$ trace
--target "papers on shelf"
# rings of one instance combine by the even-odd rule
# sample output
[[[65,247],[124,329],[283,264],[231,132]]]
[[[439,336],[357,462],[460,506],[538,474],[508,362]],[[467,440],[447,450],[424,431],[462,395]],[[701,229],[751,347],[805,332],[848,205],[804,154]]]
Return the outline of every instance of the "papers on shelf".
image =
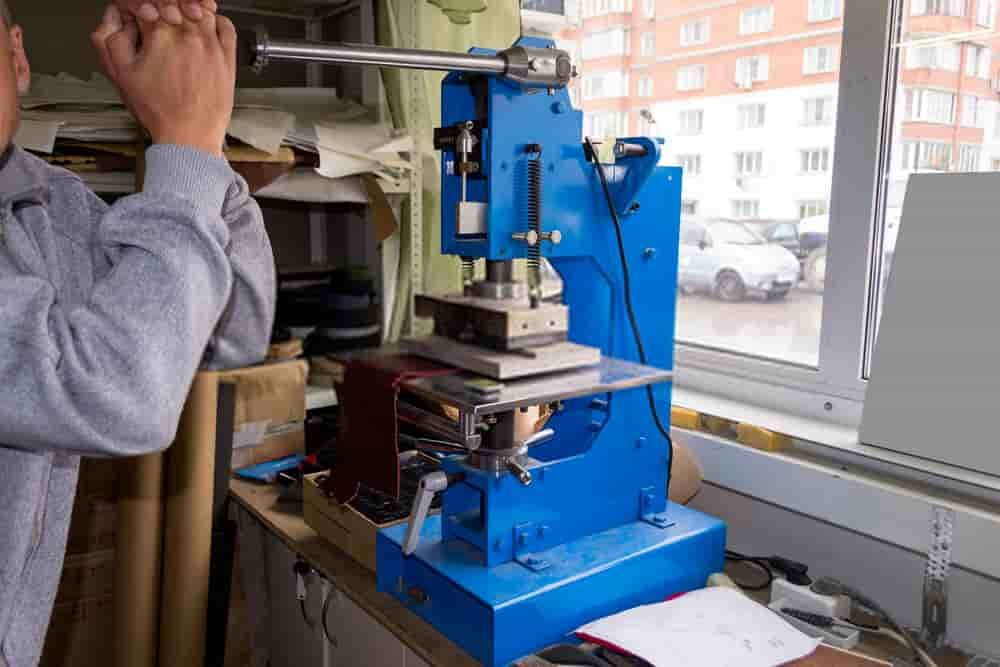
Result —
[[[265,153],[275,154],[283,145],[320,155],[319,175],[328,179],[371,173],[390,180],[399,180],[407,175],[411,165],[401,154],[415,150],[412,138],[394,131],[389,125],[369,122],[367,109],[359,104],[337,98],[335,90],[320,88],[238,89],[229,135]],[[17,138],[18,145],[43,153],[52,153],[57,139],[106,143],[110,142],[133,143],[142,139],[141,131],[109,81],[96,74],[88,81],[60,73],[60,76],[34,75],[30,93],[21,100],[22,126]]]
[[[581,637],[618,648],[647,661],[655,667],[771,667],[802,658],[814,652],[819,644],[819,639],[809,637],[786,622],[773,612],[732,588],[719,587],[695,591],[668,602],[638,607],[585,625],[576,632]]]

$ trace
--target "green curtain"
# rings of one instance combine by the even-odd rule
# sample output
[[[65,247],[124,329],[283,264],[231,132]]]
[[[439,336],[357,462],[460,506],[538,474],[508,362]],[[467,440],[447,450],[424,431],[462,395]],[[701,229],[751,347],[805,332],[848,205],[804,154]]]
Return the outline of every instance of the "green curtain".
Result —
[[[432,144],[432,131],[441,121],[440,87],[444,73],[383,69],[383,79],[394,124],[411,132],[415,138],[423,167],[423,225],[424,285],[413,285],[409,275],[409,230],[403,229],[398,301],[405,305],[416,292],[438,294],[459,291],[461,286],[460,262],[455,258],[440,254],[440,156]],[[520,35],[520,0],[478,0],[468,5],[487,6],[480,12],[469,14],[470,22],[466,24],[456,23],[445,14],[440,7],[425,0],[379,0],[377,4],[378,41],[386,46],[465,52],[473,46],[501,49],[510,46]],[[404,327],[404,317],[393,317],[393,340]],[[397,308],[396,312],[401,315],[407,311]]]

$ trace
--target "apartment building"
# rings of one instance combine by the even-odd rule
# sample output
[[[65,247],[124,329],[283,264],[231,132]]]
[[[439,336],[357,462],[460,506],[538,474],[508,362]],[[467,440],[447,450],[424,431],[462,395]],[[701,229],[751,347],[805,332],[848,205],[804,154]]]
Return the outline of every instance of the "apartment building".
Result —
[[[582,70],[571,94],[584,113],[586,135],[646,134],[665,137],[664,162],[685,167],[684,213],[706,217],[800,219],[826,213],[829,207],[836,128],[843,21],[843,0],[581,0],[571,24],[557,35],[562,47],[572,51]],[[889,207],[898,210],[909,173],[926,170],[1000,170],[1000,105],[996,87],[995,38],[996,0],[910,0],[904,11],[899,82],[895,93]]]

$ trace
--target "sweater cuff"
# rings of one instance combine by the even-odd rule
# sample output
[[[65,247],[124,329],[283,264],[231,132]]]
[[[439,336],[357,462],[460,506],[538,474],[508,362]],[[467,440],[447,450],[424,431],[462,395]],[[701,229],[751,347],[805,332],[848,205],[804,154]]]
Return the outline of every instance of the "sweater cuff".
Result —
[[[170,194],[188,200],[193,203],[200,214],[208,216],[220,216],[228,191],[234,180],[234,173],[227,160],[190,147],[166,144],[156,144],[146,150],[146,164],[143,193]]]

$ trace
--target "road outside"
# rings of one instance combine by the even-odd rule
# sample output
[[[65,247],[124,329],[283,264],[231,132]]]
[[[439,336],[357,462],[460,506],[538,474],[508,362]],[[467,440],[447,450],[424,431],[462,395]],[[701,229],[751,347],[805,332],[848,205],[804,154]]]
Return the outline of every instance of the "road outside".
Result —
[[[809,366],[817,366],[822,316],[822,294],[795,288],[784,300],[774,301],[752,300],[736,303],[727,303],[706,295],[678,295],[678,341]]]

